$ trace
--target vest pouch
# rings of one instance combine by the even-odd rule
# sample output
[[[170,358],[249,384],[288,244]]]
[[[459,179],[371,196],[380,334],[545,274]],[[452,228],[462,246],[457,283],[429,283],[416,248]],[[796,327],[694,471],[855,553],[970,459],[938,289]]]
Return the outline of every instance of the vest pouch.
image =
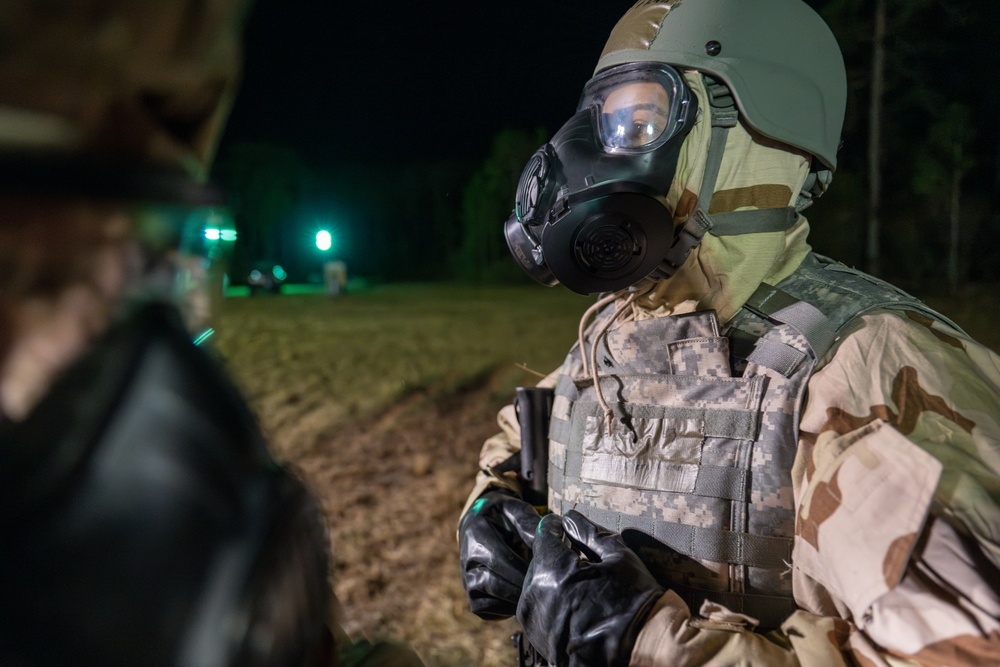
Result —
[[[749,487],[749,464],[760,421],[759,412],[765,379],[646,374],[632,376],[606,376],[601,379],[601,391],[615,414],[608,422],[592,386],[582,390],[570,413],[564,473],[555,509],[562,513],[574,507],[596,522],[620,533],[664,585],[676,589],[683,585],[725,592],[730,584],[726,549],[714,549],[723,533],[743,531]]]

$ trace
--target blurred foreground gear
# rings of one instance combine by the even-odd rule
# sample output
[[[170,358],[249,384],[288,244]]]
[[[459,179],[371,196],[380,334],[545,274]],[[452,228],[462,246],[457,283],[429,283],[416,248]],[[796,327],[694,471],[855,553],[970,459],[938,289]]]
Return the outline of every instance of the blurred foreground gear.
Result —
[[[241,33],[249,2],[245,0],[173,0],[151,3],[122,0],[89,0],[46,2],[31,0],[5,0],[0,6],[0,145],[10,148],[110,155],[160,164],[181,165],[192,175],[205,176],[235,95],[241,67]]]
[[[0,422],[2,448],[0,528],[11,546],[0,558],[0,587],[4,592],[0,612],[0,665],[90,665],[299,666],[326,647],[329,593],[326,531],[318,505],[298,480],[271,459],[254,418],[233,386],[190,338],[173,309],[157,305],[145,307],[109,332],[64,374],[27,418],[19,422]]]
[[[336,667],[424,667],[423,663],[414,651],[405,644],[392,641],[378,641],[373,643],[366,640],[361,640],[340,649],[337,658]]]

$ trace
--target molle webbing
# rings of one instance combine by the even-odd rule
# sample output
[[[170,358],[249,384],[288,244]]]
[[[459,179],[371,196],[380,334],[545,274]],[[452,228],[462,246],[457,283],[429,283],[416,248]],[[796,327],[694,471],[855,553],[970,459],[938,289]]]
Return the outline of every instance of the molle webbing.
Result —
[[[700,435],[732,439],[743,439],[752,440],[756,435],[759,423],[759,414],[754,410],[725,409],[708,407],[702,408],[687,408],[632,404],[628,404],[626,409],[629,416],[643,418],[663,418],[668,417],[685,420],[698,420],[704,424]],[[560,419],[553,419],[550,426],[550,438],[566,443],[570,437],[583,437],[579,432],[581,421],[577,421],[578,426],[575,434],[570,422]],[[577,414],[583,416],[603,416],[603,410],[598,403],[580,401],[574,408]],[[616,405],[613,409],[619,417],[622,413],[622,406]]]
[[[735,356],[750,360],[752,356],[761,364],[776,370],[794,363],[794,353],[786,353],[784,358],[778,358],[781,352],[774,350],[768,342],[741,329],[740,322],[745,321],[747,312],[765,320],[790,325],[808,340],[814,356],[821,362],[836,342],[837,334],[851,321],[865,312],[880,309],[917,311],[962,332],[960,327],[913,296],[885,282],[823,256],[812,253],[794,273],[776,286],[761,284],[744,305],[744,312],[734,317],[727,335],[733,343]],[[751,352],[747,350],[756,343]]]
[[[682,524],[655,521],[644,517],[630,517],[628,523],[621,522],[621,514],[596,508],[588,508],[586,514],[591,520],[617,532],[624,532],[630,529],[642,531],[680,554],[703,560],[728,562],[769,569],[785,569],[791,560],[792,540],[787,538],[776,538]]]
[[[654,499],[669,494],[706,500],[714,507],[727,507],[733,503],[745,507],[750,500],[752,473],[747,464],[715,465],[702,461],[689,463],[658,460],[642,460],[591,449],[584,454],[587,444],[558,447],[549,470],[549,482],[554,491],[581,484],[616,485],[618,480],[627,478],[630,487]],[[577,499],[569,505],[553,498],[553,510],[562,513],[575,506],[596,522],[623,534],[631,547],[638,549],[643,541],[690,559],[735,564],[758,571],[787,572],[793,544],[791,537],[759,534],[747,531],[666,521],[655,515],[619,511]],[[667,433],[656,432],[657,440],[671,441],[668,424],[685,424],[684,438],[700,437],[710,442],[754,442],[760,431],[759,409],[640,404],[626,401],[612,404],[616,423],[627,424],[634,420],[661,420]],[[664,583],[683,597],[696,612],[706,598],[759,619],[765,628],[777,627],[796,608],[787,591],[743,592],[708,590],[681,578],[667,578]],[[549,436],[553,443],[585,443],[587,423],[603,423],[603,410],[597,402],[581,397],[580,392],[592,392],[593,382],[583,380],[576,382],[564,374],[556,387],[557,400],[571,405],[571,414],[553,414]],[[606,395],[613,396],[616,379],[608,375],[601,379]],[[676,377],[678,387],[685,387],[692,378]]]

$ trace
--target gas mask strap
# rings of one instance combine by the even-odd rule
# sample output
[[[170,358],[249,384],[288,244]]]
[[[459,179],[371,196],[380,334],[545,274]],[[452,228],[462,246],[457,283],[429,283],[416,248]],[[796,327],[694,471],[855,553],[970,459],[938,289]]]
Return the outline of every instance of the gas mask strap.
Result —
[[[704,75],[706,89],[709,96],[712,119],[712,137],[702,185],[698,198],[699,208],[705,202],[704,215],[708,211],[715,190],[728,130],[737,124],[738,114],[733,96],[724,84],[708,75]],[[722,236],[781,231],[787,231],[798,221],[798,207],[789,206],[775,209],[761,209],[720,213],[713,214],[709,217],[710,233],[715,236]],[[700,221],[698,227],[704,227],[704,221]]]
[[[697,206],[681,229],[660,270],[667,277],[673,274],[686,260],[692,250],[699,245],[705,233],[711,233],[716,236],[724,236],[789,230],[797,221],[799,216],[796,207],[788,207],[719,213],[709,216],[707,212],[714,194],[729,129],[737,125],[738,111],[731,93],[726,86],[708,75],[704,75],[706,87],[709,96],[712,131],[702,184],[697,200]]]
[[[791,228],[797,221],[799,217],[798,210],[794,207],[784,207],[772,209],[758,209],[712,214],[711,219],[711,233],[715,236],[727,236],[769,232],[784,232]]]
[[[665,258],[660,270],[667,277],[674,274],[686,260],[692,250],[699,245],[705,233],[713,229],[713,221],[707,213],[715,188],[724,152],[729,129],[736,126],[738,119],[738,112],[733,97],[726,86],[705,73],[704,78],[709,97],[711,120],[711,138],[707,156],[702,184],[697,200],[697,206],[679,232],[675,241]]]

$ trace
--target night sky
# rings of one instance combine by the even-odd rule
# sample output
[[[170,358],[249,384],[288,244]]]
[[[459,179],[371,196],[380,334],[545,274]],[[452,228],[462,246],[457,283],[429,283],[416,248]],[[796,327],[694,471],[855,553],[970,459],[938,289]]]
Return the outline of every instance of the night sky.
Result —
[[[583,85],[590,76],[611,29],[633,0],[575,3],[546,0],[507,0],[493,3],[465,0],[422,2],[359,2],[335,3],[331,0],[257,0],[247,28],[247,53],[243,85],[223,139],[223,147],[241,141],[265,141],[290,146],[311,163],[319,165],[350,163],[354,159],[404,161],[460,158],[481,161],[488,153],[493,136],[501,129],[542,127],[554,132],[573,112]]]

